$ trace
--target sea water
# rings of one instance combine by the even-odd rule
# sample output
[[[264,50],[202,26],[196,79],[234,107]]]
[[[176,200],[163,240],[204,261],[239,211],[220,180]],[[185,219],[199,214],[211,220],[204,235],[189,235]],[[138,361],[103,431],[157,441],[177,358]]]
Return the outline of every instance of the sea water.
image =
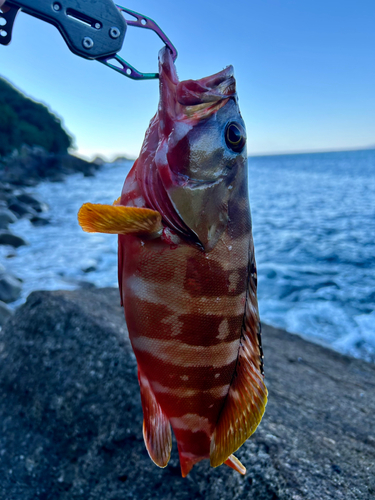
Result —
[[[344,353],[375,362],[375,150],[362,151],[254,157],[249,158],[249,187],[258,273],[258,295],[262,321],[281,327]],[[131,161],[120,164],[105,165],[92,179],[78,174],[70,176],[62,183],[45,182],[30,190],[48,204],[51,224],[36,228],[27,220],[20,220],[12,226],[12,231],[26,239],[30,245],[13,250],[9,247],[0,247],[0,256],[9,271],[24,279],[22,296],[15,305],[22,303],[30,292],[37,289],[72,289],[92,283],[99,287],[117,286],[117,237],[113,235],[83,233],[77,222],[77,212],[82,203],[89,201],[95,203],[112,203],[120,194],[124,179],[131,166]]]

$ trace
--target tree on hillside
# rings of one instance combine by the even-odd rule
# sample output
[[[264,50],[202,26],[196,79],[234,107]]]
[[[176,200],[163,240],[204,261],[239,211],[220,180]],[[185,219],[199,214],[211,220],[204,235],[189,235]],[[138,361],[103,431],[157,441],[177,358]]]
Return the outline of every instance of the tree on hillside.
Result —
[[[46,106],[31,99],[25,96],[4,79],[0,78],[0,156],[6,156],[16,149],[20,149],[24,143],[30,146],[40,146],[49,152],[54,153],[66,153],[68,148],[72,145],[72,137],[63,129],[60,119],[50,112]]]

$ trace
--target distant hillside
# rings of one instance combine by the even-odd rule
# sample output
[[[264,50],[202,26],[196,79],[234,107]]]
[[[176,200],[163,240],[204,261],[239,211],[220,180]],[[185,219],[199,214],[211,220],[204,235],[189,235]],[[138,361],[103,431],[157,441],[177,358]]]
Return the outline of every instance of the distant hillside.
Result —
[[[62,127],[60,119],[51,113],[45,105],[36,102],[22,94],[4,79],[0,78],[0,156],[6,156],[15,149],[20,149],[23,144],[31,146],[40,146],[49,152],[54,153],[66,153],[68,148],[72,145],[72,139]]]

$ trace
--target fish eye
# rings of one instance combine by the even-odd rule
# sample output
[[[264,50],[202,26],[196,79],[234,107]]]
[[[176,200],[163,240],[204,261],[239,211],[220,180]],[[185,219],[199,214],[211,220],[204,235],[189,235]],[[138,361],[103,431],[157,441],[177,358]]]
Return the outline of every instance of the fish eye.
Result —
[[[233,152],[240,153],[243,149],[245,145],[246,141],[246,134],[244,129],[239,123],[232,122],[227,125],[225,132],[225,138],[226,144]]]

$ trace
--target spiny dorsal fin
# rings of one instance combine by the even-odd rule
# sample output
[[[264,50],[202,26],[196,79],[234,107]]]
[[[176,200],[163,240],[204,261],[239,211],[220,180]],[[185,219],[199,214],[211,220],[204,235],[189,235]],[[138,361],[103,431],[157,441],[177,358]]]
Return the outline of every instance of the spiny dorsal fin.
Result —
[[[129,207],[117,204],[118,200],[116,200],[114,205],[109,205],[86,203],[82,206],[78,213],[78,221],[83,230],[87,232],[95,232],[115,234],[128,234],[132,233],[160,235],[162,230],[161,217],[160,212],[145,208]]]
[[[211,441],[210,460],[212,466],[216,467],[225,462],[231,467],[231,463],[227,463],[233,453],[249,438],[261,421],[267,401],[267,390],[264,384],[262,372],[262,352],[260,344],[260,325],[256,293],[256,271],[252,240],[250,245],[249,274],[249,280],[245,310],[245,314],[236,371],[223,408],[221,412]]]
[[[168,418],[163,412],[157,401],[146,377],[145,377],[139,369],[138,375],[140,387],[142,407],[144,416],[143,427],[143,435],[145,444],[150,457],[156,465],[162,468],[166,467],[169,461],[172,447],[172,438],[171,427]]]

